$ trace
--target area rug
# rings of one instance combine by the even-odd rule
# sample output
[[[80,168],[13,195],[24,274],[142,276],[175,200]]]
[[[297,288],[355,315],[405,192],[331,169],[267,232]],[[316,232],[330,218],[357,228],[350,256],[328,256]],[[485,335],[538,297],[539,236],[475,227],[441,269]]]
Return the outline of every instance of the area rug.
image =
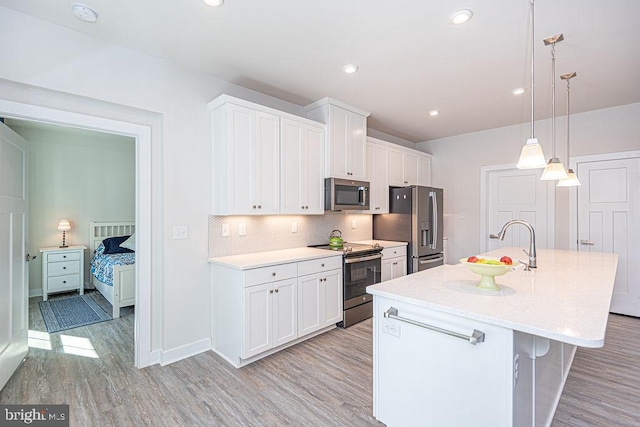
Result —
[[[75,328],[105,321],[112,320],[112,316],[99,306],[97,302],[92,298],[91,294],[86,294],[57,298],[39,302],[39,306],[48,332],[52,333]]]

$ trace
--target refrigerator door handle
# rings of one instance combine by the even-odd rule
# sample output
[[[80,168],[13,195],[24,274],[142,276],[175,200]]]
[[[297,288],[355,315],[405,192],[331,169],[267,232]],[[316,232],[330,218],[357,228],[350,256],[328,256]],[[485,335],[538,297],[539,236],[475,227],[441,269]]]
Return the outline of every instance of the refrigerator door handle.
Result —
[[[437,249],[438,233],[438,214],[437,195],[435,191],[430,191],[429,196],[432,200],[432,227],[431,238],[432,236],[431,246],[433,249]]]

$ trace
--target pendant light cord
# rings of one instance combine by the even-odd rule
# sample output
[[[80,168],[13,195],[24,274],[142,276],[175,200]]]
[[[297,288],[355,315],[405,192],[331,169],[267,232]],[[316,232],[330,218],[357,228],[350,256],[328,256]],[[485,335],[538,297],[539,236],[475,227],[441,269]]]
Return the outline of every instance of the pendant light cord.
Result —
[[[551,75],[552,82],[551,86],[552,90],[552,157],[556,159],[556,143],[555,120],[555,41],[552,45],[552,77]]]
[[[567,165],[570,170],[570,78],[568,78],[567,81]]]
[[[534,0],[530,0],[530,14],[531,36],[531,139],[535,139],[534,122],[534,109],[535,105],[534,96],[534,60],[535,56],[534,54],[535,50],[534,23]]]

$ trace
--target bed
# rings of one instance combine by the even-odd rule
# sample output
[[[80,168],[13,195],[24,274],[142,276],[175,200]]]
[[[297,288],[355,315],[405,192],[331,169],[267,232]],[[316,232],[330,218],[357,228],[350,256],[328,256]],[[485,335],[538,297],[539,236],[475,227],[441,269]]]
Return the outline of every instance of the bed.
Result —
[[[103,240],[111,237],[128,236],[135,234],[135,222],[90,222],[90,250],[92,255],[90,280],[92,285],[112,304],[112,318],[119,318],[121,308],[135,305],[136,284],[135,279],[135,253],[106,255],[101,253],[100,248],[105,249],[102,245]]]

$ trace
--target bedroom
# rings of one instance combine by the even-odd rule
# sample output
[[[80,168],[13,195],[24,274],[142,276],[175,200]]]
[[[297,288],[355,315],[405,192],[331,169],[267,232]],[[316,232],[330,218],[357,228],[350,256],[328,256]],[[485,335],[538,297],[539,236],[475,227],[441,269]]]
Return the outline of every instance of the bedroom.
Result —
[[[78,255],[78,251],[82,252],[83,266],[80,270],[88,302],[96,301],[108,315],[112,315],[112,307],[107,300],[113,287],[106,287],[97,292],[91,272],[91,261],[94,248],[102,241],[103,237],[91,238],[90,223],[95,222],[133,220],[135,216],[135,146],[133,138],[28,121],[7,119],[5,124],[29,142],[30,146],[29,190],[30,198],[28,252],[39,257],[29,263],[30,329],[43,333],[53,344],[59,340],[45,335],[47,330],[38,306],[43,294],[43,264],[45,255],[52,257],[52,251],[41,252],[40,248],[56,248],[62,244],[62,234],[58,229],[58,222],[63,218],[69,220],[71,228],[66,234],[66,244],[71,247],[61,254]],[[55,292],[49,295],[50,302],[56,298],[79,295],[76,291]],[[122,317],[133,314],[133,307],[119,310]],[[99,330],[104,323],[93,325],[93,331]],[[73,329],[64,334],[75,335]],[[73,249],[74,245],[88,249]],[[134,254],[122,255],[131,258]],[[109,329],[103,328],[106,335]],[[130,330],[129,339],[133,335]]]

